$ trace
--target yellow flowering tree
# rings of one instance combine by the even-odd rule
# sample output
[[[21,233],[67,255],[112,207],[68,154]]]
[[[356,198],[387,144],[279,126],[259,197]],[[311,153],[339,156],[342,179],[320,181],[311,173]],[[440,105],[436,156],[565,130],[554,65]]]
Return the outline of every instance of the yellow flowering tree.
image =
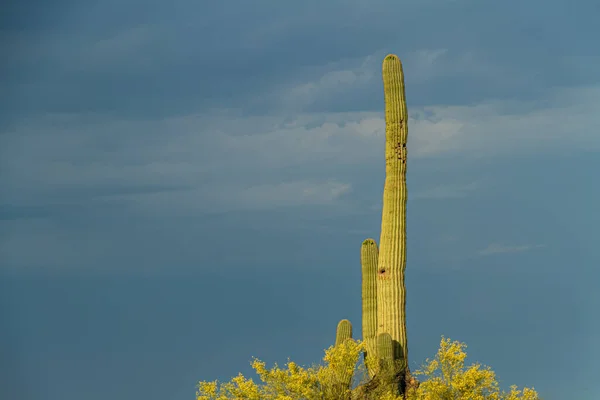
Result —
[[[469,366],[465,366],[466,355],[465,344],[442,337],[439,349],[434,359],[426,361],[424,366],[413,374],[422,377],[418,385],[411,386],[404,397],[394,394],[393,385],[386,385],[386,381],[393,382],[393,371],[383,372],[373,377],[369,377],[359,359],[365,347],[362,342],[350,339],[337,346],[333,346],[326,350],[322,365],[304,368],[291,361],[282,369],[276,365],[269,370],[265,363],[257,359],[253,359],[252,366],[261,382],[257,383],[241,374],[233,378],[230,382],[220,383],[216,381],[198,383],[197,400],[341,400],[345,399],[360,400],[374,399],[385,400],[541,400],[534,388],[525,388],[521,391],[513,385],[508,393],[500,390],[495,374],[491,369],[477,363]],[[353,376],[353,385],[347,386],[347,375]]]
[[[525,388],[521,391],[515,386],[511,386],[510,391],[506,392],[500,390],[495,374],[490,368],[477,363],[465,367],[466,351],[465,353],[466,344],[450,340],[442,337],[439,350],[433,360],[427,360],[426,364],[419,370],[414,373],[424,378],[416,390],[412,390],[409,394],[409,399],[420,400],[513,400],[540,400],[537,392],[532,388]]]

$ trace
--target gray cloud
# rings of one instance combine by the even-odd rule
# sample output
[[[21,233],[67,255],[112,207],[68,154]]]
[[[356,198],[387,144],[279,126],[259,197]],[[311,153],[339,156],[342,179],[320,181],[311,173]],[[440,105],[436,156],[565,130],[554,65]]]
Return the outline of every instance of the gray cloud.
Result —
[[[93,7],[69,3],[55,4],[51,11],[41,4],[35,19],[27,11],[16,6],[8,12],[11,22],[0,38],[2,49],[10,54],[3,68],[4,116],[10,120],[40,112],[97,112],[129,117],[168,116],[187,114],[209,107],[243,109],[244,113],[260,114],[279,105],[279,98],[266,96],[275,86],[310,82],[311,78],[322,80],[324,68],[333,63],[349,65],[375,53],[375,63],[385,52],[396,52],[407,61],[407,74],[413,82],[410,96],[412,104],[467,104],[491,97],[533,99],[547,86],[598,83],[596,70],[582,67],[598,57],[591,29],[595,24],[592,1],[581,1],[566,14],[559,3],[536,2],[490,5],[472,1],[378,2],[307,2],[277,6],[268,1],[253,2],[227,1],[207,7],[185,0],[168,7],[157,1],[116,3],[111,0]],[[326,98],[339,97],[333,104],[325,99],[311,103],[312,111],[380,110],[379,92],[371,85],[361,86],[360,79],[354,82],[354,90],[326,94]],[[561,35],[554,35],[554,17],[562,20]],[[546,19],[529,18],[538,14],[538,5],[544,5]],[[25,32],[22,28],[34,22],[38,29]],[[325,79],[356,79],[340,74]],[[551,47],[545,37],[554,36]]]
[[[128,198],[130,202],[153,197],[145,203],[168,208],[172,204],[203,209],[258,203],[257,194],[265,191],[273,194],[262,198],[265,204],[293,204],[338,199],[326,196],[328,185],[355,186],[359,182],[348,173],[379,164],[384,140],[384,123],[382,112],[314,113],[246,117],[224,109],[219,112],[151,120],[117,120],[100,115],[50,115],[22,122],[2,134],[2,183],[8,191],[3,197],[4,204],[50,204],[76,198],[98,201],[110,198]],[[600,123],[596,110],[600,107],[600,88],[557,89],[548,93],[545,108],[533,107],[521,101],[493,101],[471,106],[444,106],[412,107],[409,140],[411,160],[456,154],[469,158],[475,158],[598,148],[598,136],[587,128]],[[418,189],[414,197],[456,196],[459,183],[448,182],[445,189]],[[311,187],[316,191],[310,196],[297,195]],[[284,192],[289,194],[291,203],[280,198]],[[157,200],[168,197],[169,202]]]

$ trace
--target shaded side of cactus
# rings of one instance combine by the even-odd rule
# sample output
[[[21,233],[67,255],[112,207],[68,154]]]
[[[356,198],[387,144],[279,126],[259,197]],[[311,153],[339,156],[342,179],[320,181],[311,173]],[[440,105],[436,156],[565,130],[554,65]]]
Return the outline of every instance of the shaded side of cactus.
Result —
[[[361,246],[362,286],[362,325],[363,339],[365,346],[364,358],[366,362],[368,372],[371,377],[375,374],[376,366],[369,362],[374,360],[377,354],[376,338],[377,336],[377,282],[376,278],[377,274],[378,250],[377,245],[374,240],[369,238],[364,241]]]
[[[408,120],[402,64],[397,56],[390,54],[384,58],[382,69],[385,102],[386,139],[385,148],[386,173],[383,197],[383,205],[379,249],[377,283],[377,314],[378,334],[389,333],[392,339],[394,348],[394,356],[407,361],[406,308],[405,274],[406,260],[406,214],[407,192],[406,180]]]

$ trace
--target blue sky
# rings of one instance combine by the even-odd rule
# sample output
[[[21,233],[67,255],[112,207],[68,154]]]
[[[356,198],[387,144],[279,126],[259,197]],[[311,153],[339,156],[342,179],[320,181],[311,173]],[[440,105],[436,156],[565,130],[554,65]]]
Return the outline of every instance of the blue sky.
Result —
[[[381,62],[386,53],[397,53],[404,62],[409,113],[407,317],[412,368],[435,354],[441,335],[468,343],[469,358],[494,367],[505,389],[510,384],[535,386],[545,399],[597,399],[600,325],[593,311],[600,306],[597,289],[600,186],[595,183],[600,165],[600,57],[597,1],[530,1],[408,0],[246,1],[126,0],[37,2],[9,2],[1,18],[0,131],[0,323],[0,397],[9,399],[86,400],[106,399],[191,400],[198,380],[227,379],[241,371],[249,374],[251,357],[284,364],[288,356],[303,364],[316,363],[333,340],[338,320],[349,317],[360,337],[360,243],[369,236],[378,239],[384,174],[383,153],[384,134]]]

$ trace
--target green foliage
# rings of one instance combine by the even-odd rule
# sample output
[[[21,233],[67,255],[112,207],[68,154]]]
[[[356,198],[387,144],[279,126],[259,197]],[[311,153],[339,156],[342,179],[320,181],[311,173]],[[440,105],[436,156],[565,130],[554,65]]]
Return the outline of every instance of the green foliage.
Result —
[[[420,384],[418,389],[409,394],[409,399],[420,400],[525,400],[539,400],[539,396],[533,388],[525,388],[520,392],[515,385],[511,387],[509,392],[501,391],[494,372],[490,368],[477,363],[465,367],[465,360],[467,356],[465,344],[442,337],[439,350],[433,360],[428,360],[422,368],[414,373],[425,378]]]
[[[403,400],[402,396],[398,395],[394,386],[398,378],[397,374],[398,366],[376,376],[372,380],[365,376],[353,390],[340,384],[340,370],[357,378],[361,369],[358,361],[364,346],[362,342],[350,339],[326,350],[322,364],[308,368],[299,367],[296,363],[289,361],[283,369],[276,365],[268,370],[265,363],[256,359],[251,363],[261,382],[257,383],[240,374],[228,382],[202,382],[198,383],[197,400],[341,400],[345,399],[358,400]],[[439,350],[434,358],[426,361],[422,368],[414,373],[425,378],[419,385],[410,387],[406,393],[406,400],[541,400],[534,388],[526,388],[519,390],[513,385],[507,393],[500,389],[493,370],[478,363],[465,367],[466,345],[442,337]],[[379,342],[384,343],[388,339],[384,339]]]
[[[229,382],[220,383],[216,381],[208,382],[203,381],[198,384],[197,400],[338,400],[349,399],[351,394],[350,387],[345,385],[346,374],[353,377],[363,347],[362,343],[349,339],[338,345],[327,348],[322,364],[308,368],[299,367],[296,363],[289,361],[284,369],[280,368],[276,363],[272,369],[267,369],[265,363],[257,359],[253,360],[252,366],[262,383],[256,383],[240,374]]]

